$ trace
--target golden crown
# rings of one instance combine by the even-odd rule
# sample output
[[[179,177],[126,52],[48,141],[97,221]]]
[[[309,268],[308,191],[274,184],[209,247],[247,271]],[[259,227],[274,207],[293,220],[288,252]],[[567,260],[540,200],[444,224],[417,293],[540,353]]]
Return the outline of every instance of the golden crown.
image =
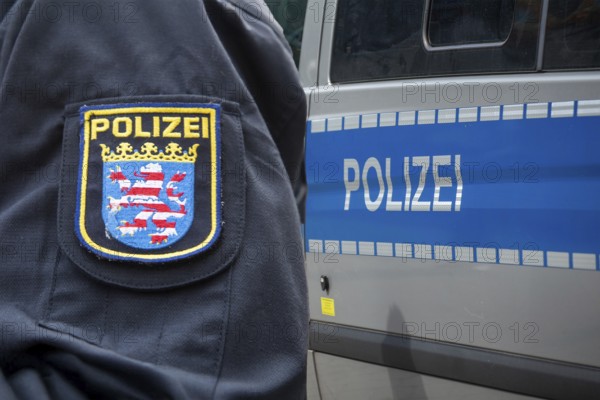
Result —
[[[178,144],[171,142],[165,147],[164,151],[160,151],[156,145],[150,142],[144,143],[139,150],[135,150],[129,143],[123,142],[117,146],[114,153],[107,145],[101,144],[101,157],[104,162],[117,161],[164,161],[187,162],[192,163],[196,161],[197,155],[197,148],[200,144],[195,144],[189,148],[185,153]]]

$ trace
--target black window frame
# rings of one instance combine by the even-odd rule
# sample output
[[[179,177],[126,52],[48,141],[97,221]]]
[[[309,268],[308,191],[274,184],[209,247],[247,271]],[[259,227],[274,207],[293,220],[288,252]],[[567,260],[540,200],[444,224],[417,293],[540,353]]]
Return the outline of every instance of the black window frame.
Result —
[[[349,52],[350,56],[344,56],[341,51],[346,47],[340,42],[339,31],[341,13],[346,12],[345,8],[351,0],[337,0],[333,32],[332,50],[330,55],[329,80],[333,83],[339,84],[436,77],[512,73],[526,73],[535,72],[537,68],[542,10],[544,0],[532,0],[525,5],[516,2],[514,7],[510,33],[504,43],[492,42],[444,46],[429,46],[428,33],[431,8],[431,0],[422,0],[420,12],[419,31],[420,43],[414,42],[410,51],[417,52],[423,64],[444,65],[446,59],[458,64],[459,68],[437,68],[421,69],[417,67],[410,71],[401,71],[397,70],[390,73],[374,73],[362,75],[351,70],[353,62],[352,56],[360,57],[360,50],[355,53]],[[513,43],[517,34],[521,36],[529,34],[528,46],[523,60],[505,68],[497,68],[497,60],[505,50],[507,44],[511,44],[515,50],[519,51],[519,43]],[[524,9],[527,17],[519,27],[515,15]],[[395,66],[391,63],[382,67],[394,70]],[[371,68],[377,68],[376,62],[371,61]],[[474,63],[465,60],[470,58]],[[519,28],[518,32],[514,29]]]
[[[431,26],[432,8],[434,0],[425,0],[424,18],[423,25],[423,43],[428,51],[440,51],[466,49],[477,49],[495,47],[500,47],[506,44],[512,31],[514,25],[516,4],[517,0],[513,0],[513,12],[508,33],[505,39],[501,41],[494,41],[475,43],[469,43],[446,45],[434,45],[431,40]]]

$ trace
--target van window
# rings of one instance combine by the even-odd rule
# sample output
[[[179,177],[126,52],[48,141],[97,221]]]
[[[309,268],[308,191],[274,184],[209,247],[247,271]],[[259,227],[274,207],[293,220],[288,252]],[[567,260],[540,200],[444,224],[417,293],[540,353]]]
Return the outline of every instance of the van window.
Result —
[[[550,0],[549,5],[544,56],[544,69],[566,69],[595,68],[600,67],[600,0]]]
[[[339,0],[337,5],[330,76],[331,81],[336,83],[417,77],[453,75],[475,73],[534,71],[536,63],[538,32],[541,9],[541,0],[520,0],[516,2],[505,0],[483,0],[489,7],[475,6],[467,15],[465,9],[476,0],[436,0],[429,2],[425,0]],[[468,43],[464,48],[443,49],[427,48],[425,41],[428,36],[437,45]],[[502,45],[477,48],[470,48],[473,44],[505,41]],[[444,14],[446,9],[452,9],[464,17],[453,20]],[[431,21],[432,31],[426,32],[422,21]],[[493,30],[489,26],[492,15],[488,10],[495,9]],[[443,39],[446,31],[452,31],[453,35]],[[427,11],[426,4],[434,7]],[[468,28],[477,32],[464,32]]]
[[[514,11],[514,0],[431,0],[431,7],[429,19],[428,36],[429,41],[432,46],[442,46],[485,43],[501,43],[507,39],[512,26]]]

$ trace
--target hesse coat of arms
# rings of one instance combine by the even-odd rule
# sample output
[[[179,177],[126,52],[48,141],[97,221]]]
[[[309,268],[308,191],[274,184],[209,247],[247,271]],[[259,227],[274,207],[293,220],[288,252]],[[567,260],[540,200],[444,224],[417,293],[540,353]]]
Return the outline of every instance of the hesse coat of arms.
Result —
[[[82,243],[90,250],[109,259],[120,259],[150,262],[162,262],[184,257],[203,251],[217,239],[220,228],[220,135],[218,123],[220,117],[218,104],[135,104],[83,107],[80,111],[82,120],[80,178],[75,229]],[[100,176],[92,171],[101,171]]]
[[[185,154],[177,143],[169,143],[163,153],[151,142],[144,143],[140,151],[134,151],[129,143],[123,142],[117,148],[116,154],[111,152],[108,146],[101,144],[105,179],[103,199],[105,203],[103,207],[103,217],[108,233],[124,243],[134,247],[147,249],[166,246],[178,240],[189,228],[193,219],[193,207],[185,207],[188,200],[193,198],[194,165],[197,156],[196,149],[199,144],[194,144]]]

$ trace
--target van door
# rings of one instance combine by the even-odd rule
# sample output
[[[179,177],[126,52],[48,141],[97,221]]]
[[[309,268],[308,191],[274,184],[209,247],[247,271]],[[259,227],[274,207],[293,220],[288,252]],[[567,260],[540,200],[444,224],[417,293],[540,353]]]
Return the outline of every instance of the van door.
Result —
[[[597,1],[537,0],[378,0],[374,1],[326,0],[308,8],[304,31],[322,31],[318,67],[311,70],[317,84],[310,89],[310,110],[306,147],[307,200],[305,237],[311,314],[311,345],[322,398],[484,398],[519,398],[517,394],[551,399],[592,398],[600,387],[600,274],[599,269],[600,227],[600,134],[600,5]]]

